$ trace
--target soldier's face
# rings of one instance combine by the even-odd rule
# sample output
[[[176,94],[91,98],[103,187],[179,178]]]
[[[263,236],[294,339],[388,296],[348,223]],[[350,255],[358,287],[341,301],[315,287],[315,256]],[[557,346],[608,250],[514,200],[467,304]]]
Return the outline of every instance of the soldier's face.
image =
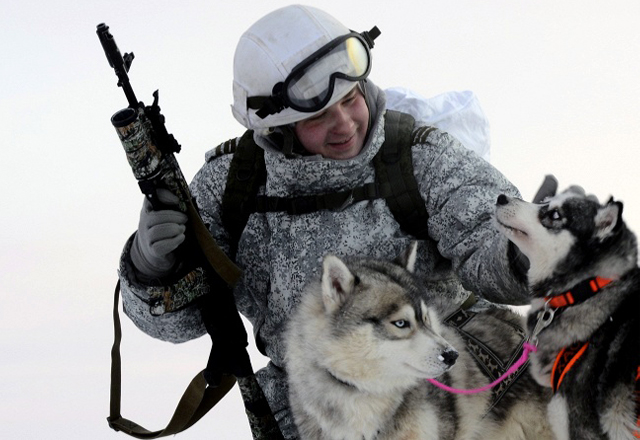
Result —
[[[355,157],[363,148],[368,128],[369,116],[369,111],[360,89],[356,87],[339,101],[313,117],[296,123],[294,130],[299,140],[307,151],[314,154],[319,154],[326,158],[335,159],[347,159]]]

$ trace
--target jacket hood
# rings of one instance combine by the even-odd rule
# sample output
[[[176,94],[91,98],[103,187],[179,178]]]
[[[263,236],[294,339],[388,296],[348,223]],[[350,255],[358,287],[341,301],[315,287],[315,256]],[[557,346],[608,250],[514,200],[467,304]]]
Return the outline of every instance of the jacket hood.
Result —
[[[254,131],[254,142],[265,150],[265,161],[268,173],[267,186],[267,194],[281,197],[295,195],[304,195],[327,191],[337,191],[346,189],[362,183],[369,177],[373,176],[372,160],[379,150],[384,140],[384,114],[386,106],[386,98],[384,92],[369,80],[364,82],[365,96],[370,113],[370,125],[367,138],[361,152],[353,158],[341,160],[324,158],[320,155],[311,155],[288,157],[281,151],[281,146],[274,144],[273,139]]]

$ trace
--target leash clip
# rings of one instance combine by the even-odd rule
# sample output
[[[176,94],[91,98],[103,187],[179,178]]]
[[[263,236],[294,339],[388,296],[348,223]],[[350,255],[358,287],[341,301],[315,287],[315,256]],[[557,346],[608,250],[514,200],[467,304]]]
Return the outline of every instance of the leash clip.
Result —
[[[545,307],[538,312],[537,317],[537,321],[533,331],[529,339],[530,342],[537,346],[538,338],[539,333],[547,327],[553,321],[556,309],[549,306],[549,302],[545,303]]]

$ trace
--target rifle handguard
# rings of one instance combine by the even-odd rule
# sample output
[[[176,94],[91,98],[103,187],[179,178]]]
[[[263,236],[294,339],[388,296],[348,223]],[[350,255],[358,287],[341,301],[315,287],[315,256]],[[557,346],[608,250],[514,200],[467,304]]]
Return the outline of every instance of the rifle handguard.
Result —
[[[197,240],[208,262],[220,277],[230,286],[235,285],[242,272],[219,247],[204,224],[193,202],[188,186],[173,153],[163,153],[155,144],[151,135],[153,133],[151,123],[145,114],[145,110],[142,106],[136,109],[128,107],[117,112],[112,116],[111,121],[114,126],[125,151],[129,163],[142,191],[157,210],[162,208],[156,193],[157,188],[161,187],[169,190],[179,198],[179,209],[188,215]]]

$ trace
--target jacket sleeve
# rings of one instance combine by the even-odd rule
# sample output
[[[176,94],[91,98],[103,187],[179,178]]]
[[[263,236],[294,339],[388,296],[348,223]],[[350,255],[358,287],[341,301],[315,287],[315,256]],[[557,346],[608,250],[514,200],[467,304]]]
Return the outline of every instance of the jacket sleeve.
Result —
[[[466,149],[455,139],[445,132],[434,130],[428,136],[425,141],[413,146],[414,171],[429,214],[429,235],[434,240],[441,255],[452,262],[452,267],[465,288],[492,302],[508,304],[529,304],[525,275],[516,268],[511,257],[513,251],[508,240],[495,226],[494,213],[497,197],[501,194],[519,197],[519,192],[499,171],[474,153]]]
[[[144,280],[139,276],[130,259],[130,249],[133,236],[126,244],[120,260],[119,275],[124,312],[142,331],[155,338],[176,343],[187,341],[204,335],[206,331],[197,303],[197,299],[209,293],[210,289],[202,266],[183,270],[182,274],[171,279],[155,280]],[[222,194],[224,190],[230,157],[223,157],[216,161],[208,160],[196,175],[190,185],[191,192],[195,199],[202,218],[223,251],[228,252],[228,235],[223,229],[219,214]],[[217,176],[211,181],[212,176]]]

